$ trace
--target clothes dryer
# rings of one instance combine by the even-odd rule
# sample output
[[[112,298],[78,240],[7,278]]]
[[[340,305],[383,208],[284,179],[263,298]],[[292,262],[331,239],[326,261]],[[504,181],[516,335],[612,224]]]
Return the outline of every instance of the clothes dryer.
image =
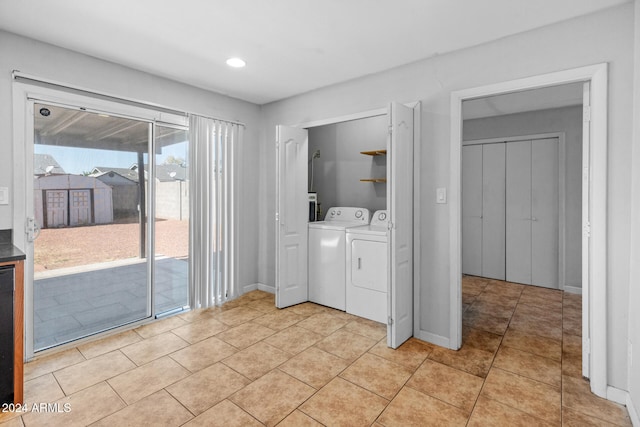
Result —
[[[374,213],[370,224],[346,229],[347,268],[346,281],[346,312],[382,323],[386,323],[387,315],[388,269],[388,220],[386,210],[379,210]]]

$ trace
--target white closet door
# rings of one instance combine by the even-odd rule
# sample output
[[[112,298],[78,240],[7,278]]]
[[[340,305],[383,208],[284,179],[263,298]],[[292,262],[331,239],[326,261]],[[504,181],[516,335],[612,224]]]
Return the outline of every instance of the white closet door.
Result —
[[[413,109],[397,103],[391,103],[390,108],[390,124],[392,131],[388,141],[387,156],[389,181],[387,200],[387,204],[390,214],[390,222],[391,226],[388,245],[389,257],[389,291],[387,296],[389,320],[387,330],[387,342],[389,347],[396,348],[413,335],[413,147]]]
[[[527,284],[532,284],[531,269],[532,254],[531,213],[531,141],[508,142],[506,149],[506,281]]]
[[[532,183],[531,192],[531,210],[532,220],[531,224],[532,246],[532,284],[552,288],[558,288],[559,268],[558,264],[559,256],[559,179],[559,147],[557,138],[546,139],[533,141],[531,146],[532,160],[531,179]]]
[[[482,163],[482,245],[482,277],[505,280],[505,156],[505,143],[483,144]]]
[[[482,192],[483,176],[482,159],[483,145],[476,145],[462,146],[462,272],[469,275],[482,276],[482,213],[483,197]]]
[[[307,184],[308,134],[307,130],[282,126],[277,126],[276,130],[277,134],[277,179],[276,244],[276,307],[282,308],[303,302],[308,300],[308,261],[307,257],[308,243],[308,209]]]

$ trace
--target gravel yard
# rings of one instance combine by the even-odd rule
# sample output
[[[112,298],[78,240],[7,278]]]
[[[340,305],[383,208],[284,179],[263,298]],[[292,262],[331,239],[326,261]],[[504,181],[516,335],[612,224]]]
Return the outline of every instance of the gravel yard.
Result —
[[[34,271],[39,272],[62,268],[137,257],[139,256],[139,243],[140,233],[138,224],[114,224],[67,228],[43,229],[35,242]],[[175,258],[188,257],[188,234],[189,222],[177,220],[158,220],[156,224],[156,254]]]

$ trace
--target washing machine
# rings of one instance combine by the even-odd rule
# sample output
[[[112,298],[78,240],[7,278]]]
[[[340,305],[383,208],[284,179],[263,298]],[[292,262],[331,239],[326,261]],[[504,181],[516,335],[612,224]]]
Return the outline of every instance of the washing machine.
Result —
[[[387,315],[388,269],[388,224],[387,211],[379,210],[374,213],[370,224],[361,226],[348,228],[346,232],[347,265],[346,278],[346,312],[382,323],[386,323]]]
[[[327,211],[324,221],[312,222],[308,224],[308,255],[309,301],[344,311],[346,307],[346,230],[351,227],[369,224],[370,212],[367,208],[347,207],[332,207]]]

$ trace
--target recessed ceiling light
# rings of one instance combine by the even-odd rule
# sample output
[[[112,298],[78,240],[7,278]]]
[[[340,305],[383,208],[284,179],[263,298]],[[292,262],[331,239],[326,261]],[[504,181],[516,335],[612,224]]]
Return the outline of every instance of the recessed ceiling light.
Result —
[[[239,58],[230,58],[226,61],[227,65],[228,65],[235,68],[241,68],[245,66],[246,64],[247,63],[243,60]]]

